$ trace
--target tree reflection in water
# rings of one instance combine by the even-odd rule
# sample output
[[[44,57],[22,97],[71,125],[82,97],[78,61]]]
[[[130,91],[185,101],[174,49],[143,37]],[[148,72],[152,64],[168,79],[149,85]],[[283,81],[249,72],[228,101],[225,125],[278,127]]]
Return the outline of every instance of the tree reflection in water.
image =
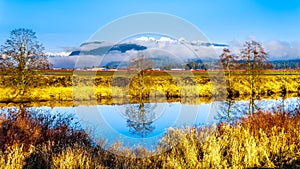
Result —
[[[145,104],[145,100],[149,100],[149,92],[148,89],[150,88],[145,86],[151,86],[152,81],[148,77],[146,81],[146,72],[154,67],[154,62],[146,57],[142,52],[136,58],[132,58],[131,62],[128,67],[129,70],[136,72],[135,76],[133,76],[132,80],[129,86],[129,94],[131,95],[131,99],[136,99],[138,104],[129,104],[127,105],[123,114],[127,120],[127,125],[131,134],[137,135],[141,137],[145,137],[152,132],[156,128],[152,124],[155,119],[156,113],[155,115],[155,110],[156,104]]]
[[[156,115],[154,109],[155,109],[157,105],[155,104],[146,104],[143,102],[140,103],[127,105],[125,111],[123,115],[127,118],[127,127],[129,127],[129,132],[134,135],[137,135],[141,137],[145,137],[152,132],[155,128],[152,124],[156,117]]]

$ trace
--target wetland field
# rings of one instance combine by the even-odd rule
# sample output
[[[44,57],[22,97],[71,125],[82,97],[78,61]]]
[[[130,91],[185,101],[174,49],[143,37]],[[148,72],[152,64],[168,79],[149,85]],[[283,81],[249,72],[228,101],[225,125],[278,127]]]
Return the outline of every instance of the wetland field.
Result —
[[[299,166],[300,152],[300,99],[300,75],[298,71],[284,71],[272,70],[249,75],[244,71],[227,72],[211,71],[146,71],[138,73],[133,71],[103,71],[99,72],[85,71],[47,71],[35,76],[23,95],[15,95],[16,91],[6,83],[11,78],[3,73],[0,79],[0,99],[1,105],[0,128],[0,140],[2,151],[0,155],[0,164],[6,168],[72,168],[220,168],[227,167],[232,168],[273,167],[286,168]],[[249,80],[250,75],[255,81]],[[119,134],[116,137],[113,131]]]

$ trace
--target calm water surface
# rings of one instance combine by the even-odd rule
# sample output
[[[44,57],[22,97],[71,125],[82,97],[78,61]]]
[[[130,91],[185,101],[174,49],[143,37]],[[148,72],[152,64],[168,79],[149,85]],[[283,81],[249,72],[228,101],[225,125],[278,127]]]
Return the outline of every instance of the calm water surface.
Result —
[[[139,145],[147,147],[150,149],[155,146],[167,131],[169,128],[178,128],[186,126],[193,126],[198,125],[213,124],[219,121],[226,119],[228,108],[228,102],[222,102],[218,101],[205,104],[192,105],[188,104],[183,104],[178,102],[168,103],[146,103],[134,104],[112,105],[77,106],[75,107],[56,107],[52,108],[48,107],[36,107],[33,109],[42,109],[50,111],[52,113],[63,112],[69,114],[74,114],[75,120],[79,122],[82,128],[86,130],[96,143],[102,137],[109,145],[116,141],[120,141],[124,144],[122,145],[131,147]],[[281,98],[276,100],[255,100],[256,109],[267,110],[276,109],[288,111],[292,111],[300,107],[300,98],[292,98],[284,99],[284,102]],[[235,119],[247,113],[248,109],[249,101],[233,101],[231,108],[231,118]]]

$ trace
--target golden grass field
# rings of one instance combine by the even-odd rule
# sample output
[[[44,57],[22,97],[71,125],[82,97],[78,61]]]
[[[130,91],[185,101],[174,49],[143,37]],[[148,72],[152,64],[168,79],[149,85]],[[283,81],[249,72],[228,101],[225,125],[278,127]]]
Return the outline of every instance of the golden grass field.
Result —
[[[226,89],[231,91],[233,99],[238,100],[245,100],[249,99],[250,93],[250,88],[248,76],[242,73],[238,73],[231,75],[230,79],[222,77],[219,78],[220,83],[206,73],[162,73],[152,72],[146,74],[142,79],[143,85],[140,84],[141,78],[130,74],[102,74],[93,76],[84,74],[77,74],[73,76],[69,74],[63,75],[41,76],[35,79],[36,85],[28,88],[26,93],[22,97],[15,96],[16,90],[10,86],[6,86],[2,76],[2,83],[0,83],[0,102],[5,103],[53,101],[88,101],[95,100],[97,104],[102,104],[113,103],[117,101],[121,104],[122,99],[127,98],[135,103],[137,98],[141,97],[147,101],[155,101],[166,100],[171,101],[175,100],[183,102],[188,102],[197,104],[199,99],[209,103],[213,96],[226,94]],[[284,90],[284,95],[297,96],[300,94],[300,74],[291,73],[286,75],[280,74],[260,74],[254,85],[254,95],[258,98],[276,98],[281,97]],[[230,87],[225,85],[230,81]],[[141,95],[141,86],[143,86],[142,96]]]

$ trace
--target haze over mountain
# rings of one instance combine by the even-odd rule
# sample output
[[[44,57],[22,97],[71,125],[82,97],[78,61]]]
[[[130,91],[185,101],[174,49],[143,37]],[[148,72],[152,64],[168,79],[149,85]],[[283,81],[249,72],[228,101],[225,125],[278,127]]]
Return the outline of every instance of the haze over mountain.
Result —
[[[226,44],[205,42],[201,41],[195,41],[189,42],[182,38],[177,40],[164,37],[157,39],[150,37],[142,37],[123,41],[117,44],[110,42],[90,42],[84,43],[77,48],[75,48],[71,51],[69,56],[61,57],[50,57],[50,61],[52,62],[54,68],[68,68],[79,67],[93,67],[97,66],[101,67],[109,65],[113,63],[125,63],[137,56],[143,54],[148,58],[154,61],[157,65],[161,66],[167,64],[172,64],[174,63],[179,64],[191,60],[205,60],[216,59],[224,47],[229,46]],[[94,64],[95,57],[101,58],[100,64]],[[78,65],[78,57],[80,61],[85,63],[79,64]]]
[[[82,44],[76,48],[72,48],[71,52],[62,53],[61,57],[58,55],[51,55],[50,60],[54,68],[73,68],[96,67],[103,67],[107,66],[112,67],[118,67],[118,65],[127,65],[129,61],[142,54],[154,61],[157,67],[163,66],[169,64],[180,64],[194,61],[201,62],[205,62],[213,60],[217,60],[223,49],[224,48],[228,48],[235,54],[237,54],[243,46],[244,42],[236,40],[232,41],[228,44],[222,43],[213,43],[205,41],[188,41],[183,38],[176,39],[172,39],[168,37],[162,37],[158,38],[142,36],[137,38],[125,40],[116,44],[112,42],[87,42]],[[276,41],[270,41],[262,43],[269,55],[269,61],[278,60],[290,60],[297,59],[300,54],[300,43],[288,43]],[[69,56],[65,55],[69,53]]]

